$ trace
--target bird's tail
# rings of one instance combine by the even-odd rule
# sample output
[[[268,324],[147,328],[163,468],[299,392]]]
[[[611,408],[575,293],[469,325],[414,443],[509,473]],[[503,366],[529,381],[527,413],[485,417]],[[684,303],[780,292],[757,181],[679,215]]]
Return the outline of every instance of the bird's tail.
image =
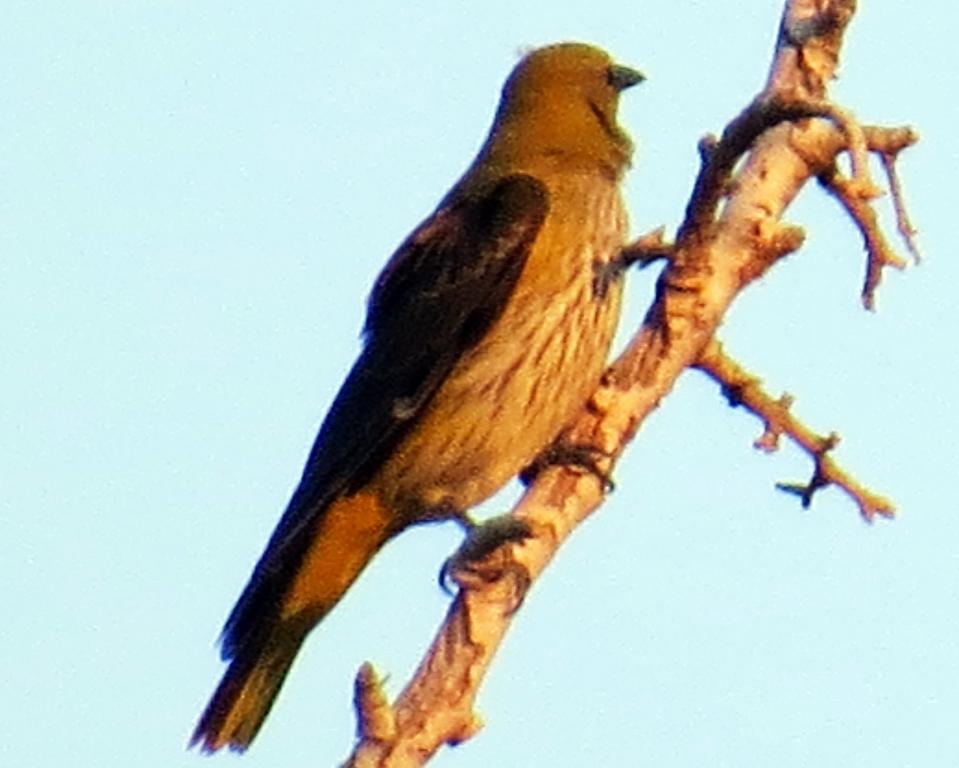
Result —
[[[274,641],[268,647],[258,651],[242,651],[231,663],[200,719],[190,741],[190,747],[199,744],[203,751],[212,753],[227,745],[235,751],[244,751],[255,737],[271,708],[306,634],[301,634],[278,642]]]
[[[255,737],[271,707],[306,635],[333,608],[394,530],[390,512],[371,494],[358,494],[338,499],[326,508],[297,558],[285,558],[274,568],[258,568],[227,624],[224,636],[224,646],[231,663],[198,723],[189,743],[210,753],[227,746],[236,751],[244,751]],[[263,559],[267,563],[271,554],[269,548]]]

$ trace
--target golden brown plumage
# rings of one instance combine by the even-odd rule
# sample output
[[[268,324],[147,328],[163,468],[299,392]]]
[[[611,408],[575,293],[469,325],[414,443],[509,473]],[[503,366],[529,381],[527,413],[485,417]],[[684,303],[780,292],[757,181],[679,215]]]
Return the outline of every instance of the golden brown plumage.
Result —
[[[256,735],[306,634],[338,601],[383,543],[406,527],[423,520],[457,516],[495,492],[556,438],[598,383],[618,318],[621,288],[619,279],[599,292],[596,277],[619,254],[627,225],[618,187],[633,147],[615,121],[619,92],[642,79],[635,71],[615,65],[603,51],[586,45],[566,43],[539,49],[524,57],[508,79],[490,135],[473,164],[435,210],[398,249],[375,284],[369,302],[364,348],[335,401],[314,444],[301,482],[223,631],[223,655],[231,664],[195,730],[192,740],[210,752],[225,746],[244,750]]]

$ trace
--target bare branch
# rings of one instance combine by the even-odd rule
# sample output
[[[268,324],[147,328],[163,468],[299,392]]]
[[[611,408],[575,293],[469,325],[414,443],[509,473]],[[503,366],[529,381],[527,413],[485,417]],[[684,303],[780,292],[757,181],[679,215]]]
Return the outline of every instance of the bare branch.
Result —
[[[915,263],[919,263],[921,258],[916,239],[917,231],[912,224],[906,209],[904,197],[895,164],[897,157],[898,149],[895,153],[889,152],[880,152],[880,156],[887,178],[892,197],[897,223],[897,229]]]
[[[824,437],[815,433],[789,411],[794,399],[786,394],[775,400],[763,390],[760,379],[750,374],[725,354],[719,342],[713,340],[704,350],[696,366],[719,383],[732,406],[743,406],[763,421],[764,432],[753,445],[767,452],[776,450],[780,436],[785,434],[805,451],[814,460],[814,470],[811,480],[805,484],[784,483],[776,484],[780,489],[800,496],[804,507],[809,507],[815,492],[830,485],[838,486],[855,501],[864,520],[871,523],[876,516],[894,517],[894,507],[887,499],[868,490],[837,465],[829,454],[839,444],[839,436],[834,433]]]
[[[721,198],[729,192],[729,178],[737,162],[761,135],[780,124],[818,117],[830,120],[846,137],[846,147],[850,153],[854,175],[856,195],[864,199],[871,199],[881,194],[868,174],[868,144],[863,127],[844,109],[823,99],[805,99],[786,97],[782,94],[762,92],[727,126],[720,140],[709,134],[699,142],[701,167],[679,236],[680,241],[691,233],[701,230],[713,220]]]
[[[870,310],[875,309],[875,292],[880,282],[883,267],[890,266],[901,270],[905,268],[907,262],[894,252],[883,234],[873,207],[859,195],[853,184],[840,173],[835,165],[819,174],[819,178],[824,187],[839,201],[856,224],[863,237],[868,257],[866,275],[862,292],[863,305]]]

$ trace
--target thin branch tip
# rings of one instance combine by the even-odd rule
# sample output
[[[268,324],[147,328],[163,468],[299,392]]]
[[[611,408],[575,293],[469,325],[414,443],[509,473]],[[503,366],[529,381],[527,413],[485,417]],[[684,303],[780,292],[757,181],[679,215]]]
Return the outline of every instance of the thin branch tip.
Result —
[[[918,231],[913,225],[907,211],[904,195],[896,166],[897,152],[880,152],[880,158],[885,172],[891,195],[897,224],[897,230],[915,264],[920,264],[921,256],[917,241]],[[918,135],[914,136],[918,141]]]
[[[775,399],[765,392],[760,378],[749,373],[725,353],[720,343],[714,340],[709,343],[700,355],[695,366],[715,380],[731,405],[743,407],[759,418],[763,425],[763,432],[752,445],[768,454],[778,449],[780,437],[784,434],[812,458],[814,467],[811,479],[806,483],[777,483],[776,487],[782,491],[799,497],[804,508],[809,508],[816,492],[830,485],[838,486],[855,502],[862,517],[871,521],[877,514],[890,518],[892,505],[882,497],[868,490],[834,462],[830,454],[839,444],[841,437],[836,431],[825,435],[817,434],[790,412],[795,399],[786,393]]]
[[[389,703],[384,689],[382,680],[371,663],[367,661],[360,666],[354,681],[354,704],[357,720],[357,736],[360,741],[373,741],[383,743],[390,743],[396,739],[397,729],[395,713]]]
[[[895,252],[885,237],[874,209],[866,199],[862,198],[850,180],[842,175],[834,164],[819,175],[820,182],[844,208],[861,233],[867,255],[866,273],[862,290],[862,300],[866,309],[874,310],[877,289],[881,281],[883,268],[890,267],[900,270],[906,268],[907,262]]]

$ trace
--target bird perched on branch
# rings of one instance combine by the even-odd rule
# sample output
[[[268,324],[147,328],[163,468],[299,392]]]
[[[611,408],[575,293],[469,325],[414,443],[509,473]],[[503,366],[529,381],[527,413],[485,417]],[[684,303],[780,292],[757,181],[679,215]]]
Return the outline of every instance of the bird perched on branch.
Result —
[[[426,220],[398,248],[375,283],[369,299],[362,351],[335,400],[312,447],[301,481],[223,630],[222,655],[230,665],[195,729],[191,742],[211,752],[226,746],[243,751],[257,734],[306,635],[335,605],[384,543],[413,523],[464,517],[467,510],[493,494],[555,439],[593,392],[603,371],[619,314],[621,280],[615,266],[625,238],[627,220],[618,187],[632,155],[632,143],[616,122],[619,93],[644,79],[637,71],[615,64],[605,52],[585,44],[565,43],[533,50],[518,63],[506,82],[491,131],[474,162]]]

